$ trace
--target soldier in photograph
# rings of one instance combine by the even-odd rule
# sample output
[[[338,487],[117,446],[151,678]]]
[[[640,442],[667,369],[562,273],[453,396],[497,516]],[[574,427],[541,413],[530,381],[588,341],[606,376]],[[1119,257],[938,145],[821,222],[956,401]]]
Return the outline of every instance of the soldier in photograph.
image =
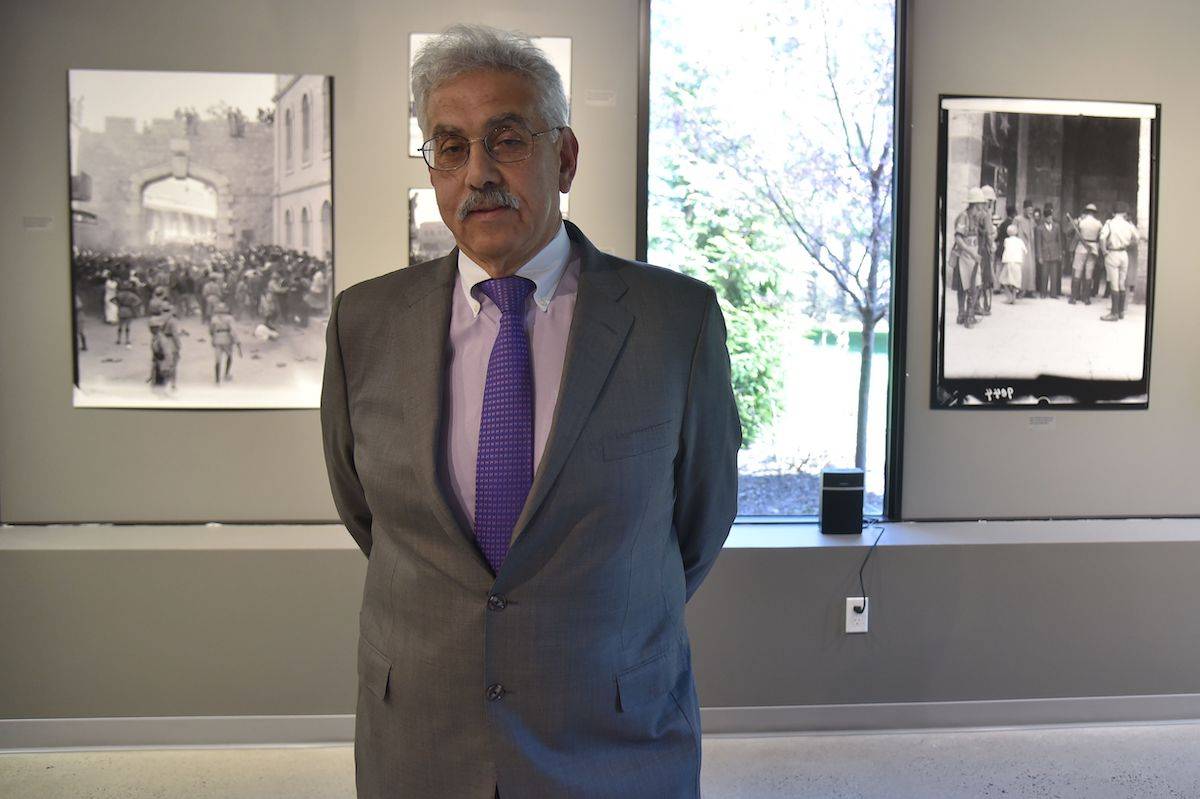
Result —
[[[177,367],[181,356],[181,335],[179,327],[175,320],[173,306],[168,303],[163,305],[160,313],[150,319],[149,324],[151,335],[151,377],[149,382],[156,386],[168,385],[172,389],[176,388]]]
[[[210,321],[215,304],[219,301],[223,292],[223,282],[217,272],[213,271],[208,273],[201,289],[201,304],[202,322],[206,324]]]
[[[266,288],[263,294],[263,322],[269,327],[276,330],[282,329],[282,320],[286,319],[286,305],[287,297],[290,291],[290,285],[286,277],[283,273],[283,265],[279,264],[271,268]]]
[[[1035,232],[1035,241],[1037,250],[1039,281],[1038,291],[1042,297],[1058,298],[1061,294],[1062,260],[1065,243],[1061,226],[1054,218],[1054,205],[1046,204],[1042,210],[1041,220]]]
[[[1071,297],[1068,303],[1073,304],[1081,298],[1086,305],[1091,305],[1093,272],[1099,253],[1099,238],[1102,224],[1096,216],[1097,208],[1094,204],[1088,202],[1078,222],[1066,217],[1072,223],[1074,240],[1072,270]]]
[[[997,284],[995,272],[995,239],[997,234],[994,218],[994,210],[996,202],[996,195],[992,186],[984,185],[980,190],[985,200],[985,205],[980,217],[980,237],[979,241],[980,261],[980,284],[976,302],[976,313],[981,316],[991,315],[992,293]]]
[[[209,331],[214,353],[214,382],[219,385],[221,381],[221,362],[224,357],[224,379],[228,382],[231,378],[232,352],[235,344],[241,356],[241,345],[234,326],[234,317],[229,312],[228,306],[223,302],[217,301],[214,305],[211,319],[209,323]]]
[[[976,297],[979,287],[981,267],[980,238],[983,228],[983,218],[986,213],[986,198],[980,188],[974,187],[968,191],[967,208],[960,212],[954,221],[954,239],[947,266],[951,274],[951,283],[957,297],[957,314],[956,323],[972,329],[977,322],[975,307]]]
[[[1109,313],[1100,318],[1104,321],[1116,321],[1123,318],[1126,294],[1125,285],[1129,263],[1127,249],[1138,241],[1138,230],[1127,218],[1129,208],[1125,202],[1118,202],[1115,207],[1114,215],[1103,224],[1098,236],[1100,249],[1103,254],[1104,264],[1109,290],[1111,309]]]
[[[131,346],[130,335],[130,327],[133,319],[138,316],[141,305],[141,298],[135,293],[133,283],[126,281],[120,285],[120,289],[110,302],[117,306],[118,326],[116,343]]]
[[[169,290],[163,286],[157,286],[154,291],[148,303],[148,313],[152,318],[161,314],[165,308],[171,305],[168,296]]]

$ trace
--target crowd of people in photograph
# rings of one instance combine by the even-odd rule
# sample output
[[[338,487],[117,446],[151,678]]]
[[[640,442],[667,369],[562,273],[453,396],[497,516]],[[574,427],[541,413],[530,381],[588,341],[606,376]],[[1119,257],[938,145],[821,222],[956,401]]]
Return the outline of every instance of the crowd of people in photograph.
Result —
[[[995,215],[996,194],[989,185],[968,189],[967,207],[956,216],[953,227],[954,237],[947,264],[951,287],[957,295],[957,324],[970,328],[992,312],[992,294],[1003,294],[1008,305],[1022,298],[1058,298],[1063,296],[1062,285],[1063,274],[1070,279],[1069,304],[1089,304],[1105,289],[1112,307],[1099,319],[1115,323],[1124,317],[1128,282],[1132,279],[1128,250],[1137,245],[1139,235],[1126,203],[1117,201],[1109,218],[1101,222],[1096,204],[1087,203],[1077,218],[1065,213],[1060,224],[1052,203],[1038,207],[1030,200],[1024,200],[1020,214],[1015,206],[1009,204],[1002,220]]]
[[[167,245],[136,251],[108,252],[76,249],[73,253],[77,345],[80,351],[87,351],[85,316],[95,316],[116,328],[116,343],[131,347],[130,330],[136,319],[146,318],[151,336],[151,370],[147,380],[154,385],[174,387],[182,348],[181,318],[198,317],[208,332],[213,351],[215,383],[231,380],[233,349],[242,350],[235,323],[242,322],[251,326],[255,337],[266,342],[279,337],[287,325],[305,329],[311,317],[325,314],[330,284],[327,263],[310,255],[270,244],[225,251],[209,244]]]

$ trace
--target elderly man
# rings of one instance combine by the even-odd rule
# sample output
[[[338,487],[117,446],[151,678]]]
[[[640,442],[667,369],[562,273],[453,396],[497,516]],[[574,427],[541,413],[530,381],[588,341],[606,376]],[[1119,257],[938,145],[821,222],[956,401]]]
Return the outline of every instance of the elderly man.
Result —
[[[574,180],[579,149],[558,73],[528,40],[481,26],[455,26],[423,48],[412,69],[416,116],[427,139],[422,148],[439,208],[458,245],[449,255],[358,284],[337,295],[331,312],[321,416],[327,464],[338,512],[368,560],[360,624],[356,765],[358,797],[485,799],[679,799],[699,796],[701,728],[683,608],[714,564],[735,515],[740,428],[732,391],[723,319],[712,288],[679,274],[601,253],[559,213],[558,197]]]

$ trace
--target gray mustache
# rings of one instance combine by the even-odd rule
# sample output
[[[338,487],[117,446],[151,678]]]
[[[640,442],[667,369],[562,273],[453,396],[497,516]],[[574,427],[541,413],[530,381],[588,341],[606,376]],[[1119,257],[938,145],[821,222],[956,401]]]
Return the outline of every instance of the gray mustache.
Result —
[[[499,186],[478,191],[473,191],[460,205],[456,213],[458,221],[463,221],[469,213],[482,207],[497,208],[502,207],[506,208],[519,209],[520,205],[519,199]]]

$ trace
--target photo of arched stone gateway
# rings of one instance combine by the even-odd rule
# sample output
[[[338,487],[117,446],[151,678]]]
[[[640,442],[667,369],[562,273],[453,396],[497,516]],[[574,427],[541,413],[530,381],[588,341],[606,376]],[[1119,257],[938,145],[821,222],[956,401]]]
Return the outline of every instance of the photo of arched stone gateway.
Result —
[[[70,70],[71,304],[75,331],[73,403],[78,407],[242,408],[318,407],[325,331],[333,282],[332,82],[326,75]]]

